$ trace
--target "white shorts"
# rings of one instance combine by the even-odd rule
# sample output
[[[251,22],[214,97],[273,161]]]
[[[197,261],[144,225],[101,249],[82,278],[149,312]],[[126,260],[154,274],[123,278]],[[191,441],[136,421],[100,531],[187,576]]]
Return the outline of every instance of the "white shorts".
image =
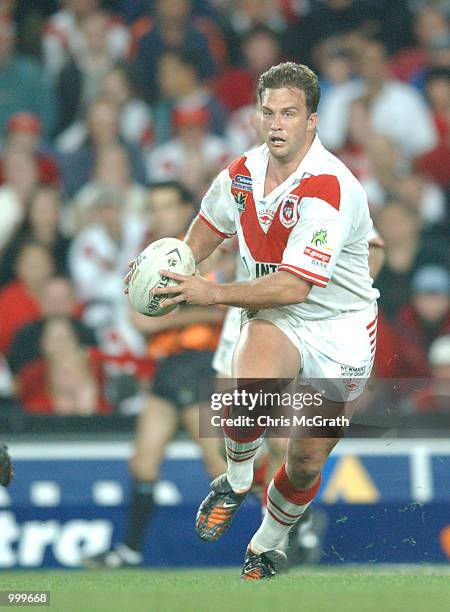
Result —
[[[235,348],[240,334],[241,324],[241,308],[230,307],[226,315],[222,329],[220,339],[213,359],[212,366],[215,371],[220,375],[232,377],[232,361]]]
[[[339,315],[333,318],[318,320],[308,320],[293,316],[279,309],[267,309],[256,311],[241,310],[242,326],[251,320],[260,319],[269,321],[283,331],[300,352],[302,367],[300,374],[301,381],[314,387],[328,399],[335,401],[353,401],[363,392],[365,384],[372,370],[376,347],[377,303],[373,302],[363,310]],[[231,375],[231,361],[239,334],[239,327],[235,318],[237,314],[231,314],[227,329],[224,325],[223,343],[221,338],[212,366],[221,373]]]

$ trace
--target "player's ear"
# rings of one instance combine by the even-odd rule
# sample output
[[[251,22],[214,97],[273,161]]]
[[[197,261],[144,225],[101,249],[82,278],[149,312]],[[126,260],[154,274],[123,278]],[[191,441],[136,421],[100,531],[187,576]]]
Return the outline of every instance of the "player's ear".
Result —
[[[311,113],[308,118],[307,123],[307,129],[308,131],[312,131],[316,129],[318,121],[318,114],[316,113]]]

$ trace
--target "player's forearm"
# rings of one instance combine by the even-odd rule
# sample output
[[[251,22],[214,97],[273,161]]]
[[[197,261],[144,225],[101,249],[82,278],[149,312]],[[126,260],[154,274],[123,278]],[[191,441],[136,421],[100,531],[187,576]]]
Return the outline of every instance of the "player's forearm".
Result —
[[[276,273],[257,279],[245,282],[224,284],[217,285],[215,291],[215,303],[246,308],[257,309],[262,309],[273,308],[281,306],[300,303],[305,300],[310,290],[310,285],[304,281],[287,272],[276,272]]]
[[[224,238],[219,235],[209,227],[197,216],[192,223],[188,231],[184,240],[189,246],[193,252],[196,264],[199,263],[205,259],[223,242]]]

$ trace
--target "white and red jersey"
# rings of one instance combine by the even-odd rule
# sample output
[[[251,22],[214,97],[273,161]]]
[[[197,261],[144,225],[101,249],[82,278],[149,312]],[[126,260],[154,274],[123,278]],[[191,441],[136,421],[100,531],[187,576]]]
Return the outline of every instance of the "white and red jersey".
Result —
[[[368,265],[368,235],[372,225],[365,192],[357,180],[340,160],[326,150],[316,136],[309,150],[293,174],[269,194],[264,197],[264,185],[269,155],[267,146],[263,145],[244,154],[218,175],[202,202],[199,218],[225,238],[238,233],[241,258],[252,279],[277,271],[289,272],[313,285],[304,303],[281,307],[287,313],[306,319],[322,319],[338,316],[343,313],[362,310],[380,295],[372,285]]]

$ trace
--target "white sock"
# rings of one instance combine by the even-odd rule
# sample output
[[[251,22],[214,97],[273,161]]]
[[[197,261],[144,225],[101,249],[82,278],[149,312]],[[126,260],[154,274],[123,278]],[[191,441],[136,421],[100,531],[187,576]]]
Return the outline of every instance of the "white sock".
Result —
[[[227,479],[232,488],[235,493],[242,493],[248,491],[252,486],[254,474],[254,462],[257,451],[263,441],[262,437],[250,442],[237,442],[225,435],[225,446],[226,450],[228,467],[227,472]]]
[[[297,513],[301,515],[291,523],[281,524],[278,520],[273,518],[269,512],[267,512],[260,527],[253,537],[250,543],[250,547],[253,552],[257,554],[276,549],[284,551],[287,545],[288,534],[290,530],[300,518],[311,502],[309,502],[301,506],[296,506]]]
[[[268,488],[267,503],[267,512],[259,528],[250,542],[250,549],[257,554],[282,547],[285,539],[288,535],[289,531],[301,517],[312,501],[320,488],[321,480],[320,476],[316,483],[309,488],[302,490],[294,488],[287,477],[285,463],[276,473]]]

